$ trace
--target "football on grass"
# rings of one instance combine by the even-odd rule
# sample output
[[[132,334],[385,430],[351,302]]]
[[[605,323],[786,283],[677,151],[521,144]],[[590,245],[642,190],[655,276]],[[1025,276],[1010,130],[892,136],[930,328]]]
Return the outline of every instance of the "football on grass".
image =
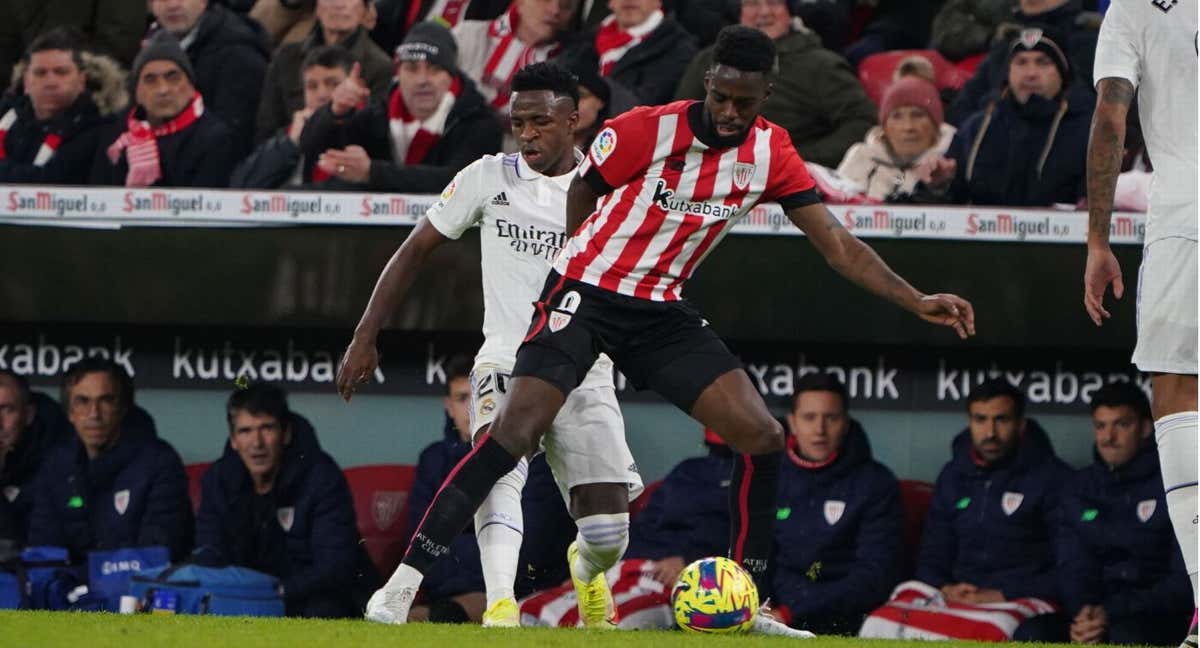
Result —
[[[749,628],[759,607],[759,597],[755,584],[747,571],[734,561],[720,557],[710,557],[695,561],[683,569],[673,589],[671,600],[676,623],[685,631],[704,633],[731,633],[742,632]]]

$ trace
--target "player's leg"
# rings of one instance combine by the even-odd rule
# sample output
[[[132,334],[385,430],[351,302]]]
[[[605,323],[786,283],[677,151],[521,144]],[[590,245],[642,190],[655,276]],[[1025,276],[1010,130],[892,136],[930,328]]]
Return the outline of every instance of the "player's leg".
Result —
[[[730,486],[731,530],[729,554],[749,571],[760,591],[766,591],[770,555],[774,539],[775,508],[784,438],[782,426],[770,415],[765,403],[736,358],[696,312],[687,307],[679,307],[665,318],[668,332],[654,348],[630,349],[620,366],[635,384],[646,384],[716,433],[741,455],[735,461]],[[760,611],[750,630],[755,633],[811,638],[813,633],[792,629]]]
[[[1191,581],[1195,600],[1197,588],[1197,544],[1198,540],[1197,529],[1198,420],[1197,407],[1197,375],[1158,374],[1152,377],[1153,393],[1152,407],[1155,420],[1155,430],[1168,511]]]
[[[568,552],[568,561],[584,626],[603,628],[614,627],[617,617],[605,573],[621,559],[628,544],[629,530],[628,502],[642,491],[642,483],[624,437],[624,424],[612,384],[612,364],[605,359],[594,366],[584,384],[571,393],[555,421],[551,432],[543,441],[548,463],[566,497],[569,509],[578,526],[578,533]]]
[[[511,380],[508,395],[489,431],[451,472],[436,495],[415,532],[400,565],[386,584],[372,596],[367,606],[366,617],[370,620],[386,623],[404,623],[423,576],[448,549],[450,542],[471,521],[474,514],[497,481],[516,467],[521,457],[527,456],[535,449],[542,434],[548,429],[564,400],[564,390],[548,381],[533,377],[522,377]]]
[[[524,530],[521,498],[528,471],[528,458],[522,457],[516,467],[497,481],[475,514],[474,524],[486,594],[486,603],[481,620],[485,627],[519,627],[519,611],[515,599],[514,588]],[[510,372],[499,366],[481,365],[471,373],[471,427],[477,444],[489,430],[499,408],[506,397]]]
[[[1152,407],[1168,512],[1192,582],[1194,598],[1197,590],[1197,413],[1197,319],[1198,297],[1197,274],[1197,242],[1179,237],[1158,239],[1146,246],[1139,274],[1137,310],[1138,339],[1132,360],[1141,370],[1152,373],[1153,398]]]
[[[692,416],[716,433],[742,456],[735,458],[733,475],[730,486],[730,507],[731,519],[730,556],[748,569],[761,589],[767,585],[762,580],[767,574],[774,533],[775,508],[780,466],[780,452],[784,447],[784,433],[781,425],[772,417],[759,393],[743,370],[736,369],[724,373],[703,390],[690,411]]]

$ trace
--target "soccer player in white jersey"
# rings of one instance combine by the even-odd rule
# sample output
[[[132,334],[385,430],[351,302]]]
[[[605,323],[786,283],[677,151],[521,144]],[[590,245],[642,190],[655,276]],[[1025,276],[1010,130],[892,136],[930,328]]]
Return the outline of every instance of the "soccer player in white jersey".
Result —
[[[521,154],[484,156],[457,174],[384,269],[341,368],[337,381],[341,389],[377,365],[376,335],[386,315],[393,311],[414,279],[417,268],[431,250],[479,225],[485,310],[483,329],[485,340],[475,358],[472,374],[471,428],[477,444],[487,439],[487,430],[502,403],[517,352],[528,325],[541,286],[566,237],[564,215],[567,190],[582,155],[574,146],[578,96],[577,80],[562,67],[541,62],[524,68],[514,76],[510,123]],[[579,528],[579,538],[603,550],[587,556],[605,571],[620,559],[627,541],[628,501],[640,494],[643,486],[624,438],[624,425],[615,395],[612,361],[602,355],[562,408],[544,442],[549,463]],[[521,497],[529,462],[525,456],[497,482],[476,513],[475,524],[488,602],[482,621],[486,626],[512,627],[520,624],[513,590],[523,532]],[[588,625],[612,625],[615,612],[607,588],[583,582],[578,587],[595,591],[579,600],[592,605],[580,614]],[[373,597],[366,610],[368,620],[404,623],[380,603],[391,591],[386,585]]]
[[[525,341],[519,348],[505,403],[501,406],[486,438],[476,446],[444,484],[415,535],[391,585],[407,593],[383,602],[404,615],[422,571],[436,560],[439,548],[460,532],[496,482],[536,448],[571,392],[580,385],[600,353],[607,353],[633,385],[654,390],[711,429],[741,454],[731,478],[731,553],[758,581],[768,573],[783,432],[739,362],[681,293],[682,284],[733,223],[762,201],[777,201],[834,269],[858,284],[930,322],[952,327],[964,338],[975,332],[971,304],[952,294],[922,294],[894,273],[870,248],[847,232],[817,198],[815,187],[785,130],[759,116],[776,64],[775,44],[758,29],[731,25],[720,32],[707,78],[707,99],[636,108],[610,121],[595,139],[569,188],[566,204],[567,241],[546,282]],[[600,574],[598,559],[574,561],[572,577],[586,582]],[[607,537],[597,533],[598,547],[585,535],[576,540],[580,557],[597,555]]]
[[[1152,374],[1152,408],[1168,510],[1193,586],[1197,591],[1197,333],[1197,220],[1200,216],[1197,195],[1197,73],[1197,4],[1195,0],[1113,0],[1102,23],[1093,69],[1098,95],[1092,126],[1087,168],[1089,208],[1088,251],[1084,280],[1084,305],[1097,327],[1110,316],[1103,303],[1109,284],[1118,300],[1125,291],[1121,269],[1108,243],[1115,187],[1123,153],[1127,113],[1136,90],[1141,124],[1149,157],[1154,167],[1142,259],[1137,288],[1137,341],[1132,360],[1141,370]],[[1184,646],[1197,646],[1195,622]]]

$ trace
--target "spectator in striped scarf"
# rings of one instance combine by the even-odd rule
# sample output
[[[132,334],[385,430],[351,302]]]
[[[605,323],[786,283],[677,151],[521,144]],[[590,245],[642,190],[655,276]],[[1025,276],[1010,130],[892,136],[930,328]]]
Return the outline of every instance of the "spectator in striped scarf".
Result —
[[[195,73],[177,38],[163,30],[150,40],[135,59],[132,74],[135,105],[117,122],[102,130],[91,174],[91,184],[137,187],[225,187],[235,160],[234,151],[230,144],[232,132],[221,119],[205,111],[203,99],[195,86]]]
[[[81,35],[67,28],[57,28],[36,39],[24,54],[23,93],[0,101],[0,183],[85,184],[98,143],[99,126],[105,121],[87,89],[88,78],[83,69],[82,53],[78,45],[82,40]]]

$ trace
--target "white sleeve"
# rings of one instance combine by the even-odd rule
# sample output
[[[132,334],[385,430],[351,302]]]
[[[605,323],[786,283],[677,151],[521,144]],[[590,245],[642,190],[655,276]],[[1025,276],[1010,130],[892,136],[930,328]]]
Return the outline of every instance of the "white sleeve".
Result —
[[[441,234],[451,239],[457,239],[467,230],[480,222],[482,215],[482,203],[480,189],[483,185],[482,178],[482,170],[483,160],[477,160],[461,170],[443,191],[436,202],[427,210],[425,217]]]
[[[1138,46],[1141,35],[1133,11],[1132,3],[1127,0],[1123,2],[1117,1],[1111,3],[1101,25],[1094,62],[1094,86],[1102,79],[1112,77],[1126,79],[1136,88],[1140,82],[1141,57],[1138,51]]]

